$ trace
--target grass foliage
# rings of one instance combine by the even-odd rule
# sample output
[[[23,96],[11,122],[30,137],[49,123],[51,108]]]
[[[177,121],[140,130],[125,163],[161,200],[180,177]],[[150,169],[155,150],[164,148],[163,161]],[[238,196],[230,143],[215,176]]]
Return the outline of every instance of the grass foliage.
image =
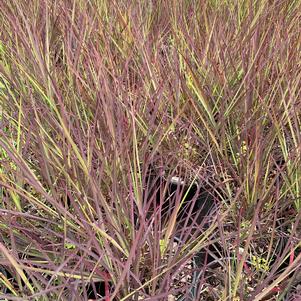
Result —
[[[147,0],[90,1],[82,0],[1,0],[0,6],[0,300],[88,300],[88,286],[100,281],[105,283],[105,300],[170,300],[177,290],[189,291],[189,283],[180,290],[171,281],[195,254],[208,250],[209,246],[219,246],[218,269],[203,265],[198,268],[206,272],[199,280],[198,300],[297,300],[301,295],[300,213],[301,169],[300,155],[301,137],[301,26],[301,3],[297,0],[238,0],[234,1],[192,0],[151,1]],[[167,218],[163,217],[162,204],[168,186],[157,179],[169,179],[176,174],[189,183],[196,179],[202,187],[208,187],[218,205],[218,210],[202,224],[187,223],[179,227],[177,218],[184,196],[179,190],[167,212]],[[172,252],[175,237],[180,237],[181,241]]]

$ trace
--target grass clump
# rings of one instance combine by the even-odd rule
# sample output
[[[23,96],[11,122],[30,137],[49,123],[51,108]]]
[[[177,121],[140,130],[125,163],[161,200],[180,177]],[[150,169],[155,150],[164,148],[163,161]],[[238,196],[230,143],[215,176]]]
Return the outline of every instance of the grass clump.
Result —
[[[195,1],[189,0],[169,1],[21,1],[13,0],[0,2],[0,203],[0,298],[4,300],[86,300],[90,299],[109,300],[189,300],[193,288],[195,300],[295,300],[300,297],[300,247],[300,147],[301,143],[300,128],[300,1]],[[200,219],[201,191],[209,196],[215,210]],[[177,286],[175,281],[180,273],[190,277],[196,271],[200,277]],[[184,183],[171,190],[170,184],[175,175]],[[187,263],[202,258],[201,263],[186,271]]]

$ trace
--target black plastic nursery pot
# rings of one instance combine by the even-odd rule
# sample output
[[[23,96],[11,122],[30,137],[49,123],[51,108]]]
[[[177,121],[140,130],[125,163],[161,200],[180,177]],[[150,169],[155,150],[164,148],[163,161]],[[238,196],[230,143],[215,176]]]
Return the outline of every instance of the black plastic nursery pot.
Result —
[[[214,198],[213,194],[204,187],[199,187],[197,183],[186,185],[177,177],[173,177],[168,186],[166,198],[167,202],[164,205],[162,210],[167,212],[169,206],[173,206],[176,197],[185,198],[182,207],[179,211],[177,218],[177,232],[180,235],[176,235],[175,242],[182,243],[186,242],[181,241],[181,237],[187,226],[194,226],[190,228],[192,236],[194,231],[200,231],[202,228],[204,232],[210,226],[210,215],[218,208]],[[180,301],[199,300],[200,283],[200,279],[204,272],[204,266],[213,268],[218,266],[218,257],[220,253],[215,251],[217,246],[209,246],[207,250],[202,250],[195,255],[191,260],[189,264],[191,265],[191,271],[190,280],[188,285],[189,289],[184,293],[173,296],[173,300]],[[179,196],[179,191],[181,192]]]

